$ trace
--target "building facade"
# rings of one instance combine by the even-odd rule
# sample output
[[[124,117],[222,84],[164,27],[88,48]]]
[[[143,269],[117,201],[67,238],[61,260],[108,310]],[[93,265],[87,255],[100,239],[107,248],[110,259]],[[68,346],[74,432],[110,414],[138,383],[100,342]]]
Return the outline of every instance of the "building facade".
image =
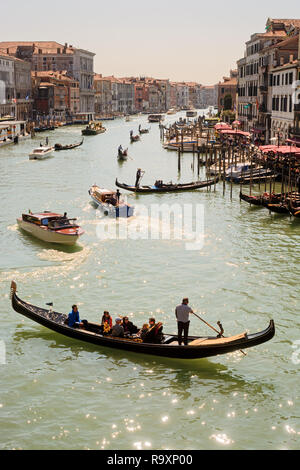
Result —
[[[237,91],[237,77],[238,73],[237,70],[230,70],[230,77],[223,77],[223,82],[219,82],[218,87],[218,112],[227,111],[236,111]]]
[[[238,103],[237,107],[238,115],[238,120],[242,122],[242,127],[253,134],[255,139],[259,139],[262,143],[267,142],[275,135],[272,129],[277,123],[274,113],[281,113],[281,111],[273,109],[274,103],[273,98],[275,98],[273,91],[273,72],[276,67],[291,63],[295,60],[297,53],[297,46],[295,47],[295,37],[300,25],[300,20],[275,19],[269,18],[266,24],[266,32],[253,34],[250,39],[246,44],[246,51],[244,57],[237,62],[238,66]]]
[[[39,41],[35,42],[0,42],[0,48],[6,50],[6,53],[17,58],[30,62],[32,71],[66,71],[67,74],[79,82],[80,100],[80,108],[77,114],[84,114],[88,119],[92,119],[94,115],[94,107],[95,95],[93,82],[94,78],[94,53],[82,49],[78,49],[66,43],[63,45],[53,41]]]

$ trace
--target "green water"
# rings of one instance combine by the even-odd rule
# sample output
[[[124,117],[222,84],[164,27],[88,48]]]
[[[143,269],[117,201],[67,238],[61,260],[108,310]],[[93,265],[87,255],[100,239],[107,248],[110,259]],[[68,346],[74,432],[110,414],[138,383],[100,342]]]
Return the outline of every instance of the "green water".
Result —
[[[239,201],[239,187],[234,187],[231,201],[229,185],[224,196],[222,183],[210,191],[164,195],[128,196],[128,201],[136,206],[136,217],[128,224],[129,236],[124,239],[100,239],[99,231],[106,223],[91,204],[88,190],[93,183],[113,189],[116,175],[120,181],[133,184],[138,166],[146,171],[143,183],[152,184],[157,179],[189,182],[197,178],[192,155],[184,155],[179,176],[176,154],[163,149],[160,142],[158,124],[151,124],[151,133],[142,136],[141,142],[129,145],[129,131],[149,126],[144,116],[127,123],[122,119],[104,123],[108,130],[105,134],[86,138],[83,146],[71,151],[56,152],[54,158],[43,161],[29,161],[28,153],[48,135],[51,143],[73,143],[81,140],[81,127],[66,127],[0,150],[1,197],[0,238],[0,302],[2,350],[0,392],[0,449],[297,449],[300,441],[299,368],[297,350],[292,347],[300,339],[299,322],[299,254],[300,224],[288,217],[272,216],[264,209],[254,209]],[[139,326],[154,315],[164,323],[164,331],[171,333],[176,331],[174,308],[187,295],[192,307],[214,326],[221,319],[227,335],[260,331],[266,328],[271,318],[275,320],[277,331],[273,341],[248,351],[246,358],[239,353],[191,363],[134,354],[86,345],[54,333],[14,312],[10,306],[9,288],[11,279],[16,280],[20,297],[38,306],[53,301],[55,310],[68,313],[73,303],[78,303],[81,317],[98,322],[104,309],[108,309],[114,317],[118,314],[129,314]],[[159,226],[160,239],[136,239],[136,223],[141,234],[146,234],[149,220],[144,208],[163,203],[204,207],[204,247],[197,251],[186,250],[186,240],[167,237],[169,227]],[[40,242],[17,230],[16,218],[29,208],[33,211],[52,210],[77,217],[85,232],[77,248],[60,248]],[[195,335],[211,334],[207,327],[194,317],[190,331]],[[130,159],[119,165],[116,156],[119,144],[129,148]]]

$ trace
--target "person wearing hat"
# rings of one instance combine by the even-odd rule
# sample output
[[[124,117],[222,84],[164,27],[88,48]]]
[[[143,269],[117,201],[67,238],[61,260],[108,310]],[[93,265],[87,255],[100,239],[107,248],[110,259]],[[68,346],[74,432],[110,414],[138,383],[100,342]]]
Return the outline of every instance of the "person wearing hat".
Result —
[[[180,347],[182,344],[182,334],[184,334],[184,345],[187,346],[188,344],[188,335],[190,323],[189,316],[194,313],[192,309],[189,306],[189,299],[185,298],[184,300],[183,298],[182,304],[176,307],[175,313],[178,324],[178,342]]]
[[[115,321],[115,324],[112,329],[111,335],[115,337],[124,337],[124,329],[121,323],[122,323],[122,319],[118,317]]]

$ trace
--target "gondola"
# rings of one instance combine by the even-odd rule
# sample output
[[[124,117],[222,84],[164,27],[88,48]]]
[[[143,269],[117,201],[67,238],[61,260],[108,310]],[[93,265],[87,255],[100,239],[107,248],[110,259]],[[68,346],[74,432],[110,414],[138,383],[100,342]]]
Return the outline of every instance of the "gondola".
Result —
[[[118,150],[118,159],[121,160],[126,160],[128,157],[128,149],[124,150]]]
[[[139,127],[139,133],[141,134],[145,134],[149,133],[150,129],[142,129],[140,125]]]
[[[247,195],[240,192],[240,200],[242,200],[252,205],[263,207],[263,200],[261,195],[259,196]]]
[[[133,136],[134,135],[130,135],[130,139],[131,143],[132,143],[136,142],[140,140],[140,136],[139,135]]]
[[[273,204],[269,204],[266,206],[269,210],[271,212],[279,214],[289,214],[290,212],[286,203],[282,202],[281,203]]]
[[[294,206],[294,202],[293,204],[292,199],[290,199],[288,205],[289,210],[290,214],[294,216],[296,218],[300,218],[300,205],[296,206]],[[299,201],[296,203],[300,204]]]
[[[161,181],[157,181],[153,186],[141,186],[137,187],[128,185],[124,183],[119,183],[117,179],[115,183],[117,187],[133,192],[140,193],[156,193],[173,192],[177,192],[188,191],[206,188],[218,183],[219,179],[217,177],[215,180],[211,180],[194,182],[190,183],[182,184],[169,183],[165,184]]]
[[[281,200],[284,198],[288,197],[291,193],[286,193],[281,194],[281,193],[276,194],[272,193],[270,196],[270,193],[265,193],[260,195],[254,196],[256,195],[247,195],[241,192],[240,193],[240,199],[250,204],[251,205],[259,206],[268,208],[269,205],[276,205],[280,204]]]
[[[85,322],[84,329],[71,328],[66,324],[67,316],[63,314],[37,307],[22,300],[16,294],[17,286],[14,280],[11,284],[11,296],[12,306],[15,311],[49,329],[68,337],[98,346],[119,349],[142,354],[148,354],[163,357],[185,359],[196,359],[212,357],[247,349],[264,343],[272,339],[275,334],[275,325],[272,319],[266,330],[255,334],[249,334],[245,333],[228,338],[202,337],[189,337],[188,342],[188,346],[178,346],[178,337],[175,335],[164,335],[162,342],[158,344],[150,343],[144,343],[139,339],[134,337],[130,338],[114,338],[110,336],[104,336],[99,333],[100,324]]]
[[[68,150],[70,150],[78,147],[82,145],[84,140],[83,139],[80,143],[72,144],[69,145],[55,144],[55,151]]]

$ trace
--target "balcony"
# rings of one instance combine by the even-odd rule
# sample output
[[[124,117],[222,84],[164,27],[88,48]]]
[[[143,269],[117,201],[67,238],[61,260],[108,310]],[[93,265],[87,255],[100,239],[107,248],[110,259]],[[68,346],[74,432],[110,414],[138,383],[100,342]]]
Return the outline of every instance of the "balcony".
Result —
[[[268,87],[265,85],[261,85],[259,88],[259,89],[261,93],[265,93],[268,92]]]
[[[300,112],[300,103],[296,104],[294,104],[294,111],[296,112]]]

